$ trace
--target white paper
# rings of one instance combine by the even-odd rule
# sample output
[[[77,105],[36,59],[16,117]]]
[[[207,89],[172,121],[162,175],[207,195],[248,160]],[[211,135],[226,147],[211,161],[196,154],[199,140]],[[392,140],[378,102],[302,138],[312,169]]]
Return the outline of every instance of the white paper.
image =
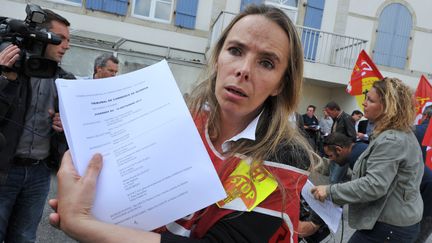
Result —
[[[96,196],[93,212],[94,216],[103,221],[146,230],[152,230],[199,210],[226,197],[226,194],[203,144],[189,112],[166,61],[161,62],[137,71],[111,78],[91,80],[67,80],[57,79],[56,84],[59,92],[61,117],[67,139],[75,166],[80,175],[84,175],[88,162],[94,153],[103,154],[103,168],[98,180]]]
[[[334,203],[327,199],[323,202],[315,199],[311,192],[312,187],[314,186],[311,181],[307,180],[303,188],[301,193],[303,197],[312,209],[312,210],[316,212],[327,225],[332,232],[336,233],[338,229],[342,214],[342,208]]]

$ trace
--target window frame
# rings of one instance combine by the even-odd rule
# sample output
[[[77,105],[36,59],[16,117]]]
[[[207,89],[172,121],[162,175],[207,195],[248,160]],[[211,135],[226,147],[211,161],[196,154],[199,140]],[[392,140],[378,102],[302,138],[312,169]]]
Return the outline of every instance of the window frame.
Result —
[[[157,18],[155,17],[157,1],[158,2],[166,3],[168,1],[166,0],[150,0],[151,2],[150,10],[149,12],[149,16],[138,14],[135,13],[136,3],[137,1],[141,1],[139,0],[133,0],[132,3],[132,7],[131,16],[136,18],[158,22],[165,23],[171,23],[173,19],[174,0],[171,0],[171,6],[169,18],[168,20]]]
[[[49,1],[57,3],[69,5],[78,7],[82,7],[83,5],[83,0],[80,0],[81,3],[76,3],[69,0],[47,0]]]
[[[264,0],[264,4],[276,7],[280,9],[286,13],[289,16],[284,10],[286,10],[290,11],[295,12],[295,19],[291,21],[294,23],[298,22],[297,21],[298,15],[298,10],[299,12],[298,6],[294,7],[290,5],[287,5],[280,3],[271,2],[267,0]],[[298,5],[298,0],[297,3]]]
[[[410,55],[410,47],[412,44],[412,39],[411,39],[414,27],[414,18],[413,14],[408,6],[402,3],[397,2],[393,2],[384,6],[380,12],[377,18],[377,22],[376,31],[374,38],[373,55],[374,62],[378,65],[401,70],[407,70],[409,63],[408,58]],[[411,21],[410,24],[409,34],[405,36],[406,45],[403,50],[406,54],[403,56],[397,56],[393,51],[385,52],[378,48],[382,46],[384,37],[381,35],[385,35],[385,31],[380,30],[381,19],[383,15],[387,11],[391,10],[387,9],[393,5],[400,5],[406,12]],[[393,29],[390,31],[392,38],[388,43],[393,48],[395,43],[401,43],[394,39],[395,33],[394,34],[395,28],[400,28],[395,23],[394,27],[392,24]],[[403,58],[403,65],[398,65],[397,58],[394,62],[394,57],[399,58]],[[388,55],[387,59],[383,57],[383,53]],[[398,21],[400,16],[396,16],[395,19]],[[393,23],[395,21],[389,21]]]

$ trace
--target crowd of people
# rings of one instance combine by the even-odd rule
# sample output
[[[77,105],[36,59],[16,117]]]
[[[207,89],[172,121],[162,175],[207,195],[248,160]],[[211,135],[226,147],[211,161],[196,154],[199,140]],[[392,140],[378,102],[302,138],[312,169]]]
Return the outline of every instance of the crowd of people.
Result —
[[[432,106],[425,109],[422,124],[413,128],[415,106],[410,89],[397,78],[385,78],[374,83],[363,104],[364,112],[355,109],[350,116],[333,100],[323,107],[321,120],[315,115],[316,105],[309,105],[304,116],[297,113],[303,78],[303,56],[302,45],[293,23],[280,9],[266,5],[250,5],[234,18],[224,31],[214,48],[206,72],[207,76],[188,96],[188,103],[193,119],[212,162],[222,181],[239,165],[239,154],[259,163],[253,167],[269,171],[276,181],[278,189],[274,191],[259,204],[261,210],[248,211],[229,209],[212,205],[194,214],[153,231],[143,231],[106,223],[94,218],[91,211],[98,176],[103,167],[103,156],[95,153],[84,176],[79,176],[74,167],[64,135],[58,108],[58,96],[54,82],[56,78],[75,79],[75,76],[58,67],[55,77],[49,78],[30,77],[13,69],[20,56],[20,49],[15,45],[9,45],[0,52],[0,131],[7,143],[0,150],[0,242],[35,242],[37,226],[41,218],[49,189],[51,171],[61,163],[57,176],[58,182],[57,198],[48,201],[54,211],[49,218],[51,224],[80,242],[161,242],[296,242],[300,240],[307,242],[319,242],[330,233],[323,220],[302,200],[299,190],[292,190],[290,183],[294,178],[287,177],[287,168],[295,167],[300,170],[314,172],[315,168],[325,160],[330,160],[328,185],[317,185],[310,191],[317,201],[329,200],[340,206],[349,205],[349,225],[356,230],[348,242],[424,242],[431,233],[432,221],[430,209],[432,172],[424,166],[425,148],[420,146],[432,113]],[[44,56],[59,63],[69,48],[69,23],[65,18],[45,8],[46,18],[43,27],[62,38],[59,45],[48,44]],[[116,76],[120,60],[109,54],[96,57],[92,79]]]

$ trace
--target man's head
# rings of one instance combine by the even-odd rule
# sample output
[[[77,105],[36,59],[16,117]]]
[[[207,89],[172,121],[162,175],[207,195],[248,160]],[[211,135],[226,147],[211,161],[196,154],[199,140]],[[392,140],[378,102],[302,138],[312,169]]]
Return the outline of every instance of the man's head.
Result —
[[[333,161],[342,166],[348,163],[348,158],[351,153],[353,143],[352,139],[343,134],[338,132],[333,132],[335,133],[330,133],[324,140],[324,151],[328,158]]]
[[[359,110],[355,110],[351,113],[353,114],[351,115],[354,121],[356,122],[358,121],[363,117],[363,113]]]
[[[57,62],[61,62],[62,59],[67,50],[71,47],[69,46],[70,36],[69,29],[70,23],[66,19],[59,15],[48,9],[43,9],[46,14],[46,18],[45,22],[40,26],[55,34],[61,38],[62,42],[58,45],[48,44],[45,53],[45,57],[56,61]]]
[[[313,105],[309,105],[307,108],[307,109],[306,113],[308,117],[313,117],[316,109],[317,108]]]
[[[426,120],[430,120],[430,119],[432,116],[432,105],[428,105],[430,106],[425,107],[424,112],[423,110],[422,115],[421,122],[422,122]]]
[[[111,54],[108,53],[104,53],[96,58],[95,60],[94,67],[94,71],[93,78],[96,79],[103,78],[112,77],[116,75],[118,71],[118,66],[119,60]]]
[[[335,102],[334,101],[330,101],[324,108],[325,110],[331,118],[336,119],[339,115],[341,112],[340,106]]]

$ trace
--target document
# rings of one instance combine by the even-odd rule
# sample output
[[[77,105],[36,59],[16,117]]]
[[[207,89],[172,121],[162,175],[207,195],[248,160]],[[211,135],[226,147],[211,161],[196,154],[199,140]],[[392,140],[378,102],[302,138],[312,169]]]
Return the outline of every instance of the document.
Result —
[[[187,107],[178,88],[166,61],[161,62],[137,71],[111,78],[90,80],[55,80],[59,95],[60,113],[66,136],[75,166],[80,175],[84,175],[88,162],[94,153],[103,154],[103,168],[98,179],[93,214],[97,219],[111,223],[146,230],[151,230],[193,213],[226,197],[226,194],[203,144]]]
[[[313,185],[308,179],[303,188],[301,193],[303,197],[312,209],[312,210],[316,212],[327,225],[332,232],[336,233],[338,229],[342,214],[342,208],[334,203],[327,199],[323,203],[315,199],[311,192]]]

